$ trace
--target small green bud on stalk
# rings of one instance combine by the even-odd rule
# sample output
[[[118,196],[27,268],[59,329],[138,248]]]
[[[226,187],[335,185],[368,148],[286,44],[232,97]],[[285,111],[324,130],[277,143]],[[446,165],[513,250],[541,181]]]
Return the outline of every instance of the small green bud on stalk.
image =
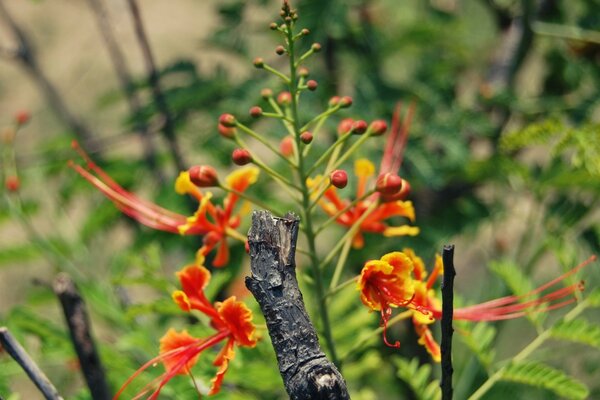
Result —
[[[263,58],[259,57],[258,57],[254,59],[253,64],[256,68],[260,69],[264,68],[264,62]]]
[[[277,98],[277,102],[279,105],[288,106],[290,105],[292,100],[290,92],[285,91],[280,93]]]
[[[271,22],[269,25],[269,29],[273,30],[277,30],[278,28],[278,24],[275,22]]]
[[[286,51],[284,47],[285,46],[280,45],[275,48],[275,50],[276,54],[281,55],[283,55]]]
[[[200,166],[192,166],[188,171],[191,182],[195,184],[196,186],[205,188],[206,187],[211,187],[218,186],[219,182],[217,172],[213,167],[209,166],[202,165]]]
[[[267,100],[273,96],[273,94],[272,90],[268,88],[263,88],[260,93],[262,98],[266,100]]]
[[[329,107],[332,108],[338,105],[340,101],[340,97],[338,96],[334,96],[332,97],[331,97],[328,103]]]
[[[337,188],[342,189],[346,187],[348,182],[348,177],[346,171],[342,170],[335,170],[330,174],[330,178],[331,184]]]
[[[306,144],[308,144],[312,142],[313,138],[313,134],[309,131],[304,131],[300,136],[301,141]]]
[[[241,166],[246,165],[252,162],[253,161],[253,157],[252,156],[248,150],[241,148],[237,148],[239,149],[235,149],[232,153],[232,161],[237,165]]]
[[[263,112],[262,108],[258,106],[254,106],[250,108],[249,112],[250,116],[254,118],[259,118],[261,115],[262,117]]]
[[[309,69],[305,67],[300,67],[298,70],[298,75],[301,77],[305,77],[309,76]]]
[[[322,48],[321,44],[317,43],[313,43],[311,46],[312,51],[316,53],[320,52]]]
[[[304,36],[308,36],[306,35],[310,34],[310,30],[306,28],[305,28],[301,30],[301,34]]]

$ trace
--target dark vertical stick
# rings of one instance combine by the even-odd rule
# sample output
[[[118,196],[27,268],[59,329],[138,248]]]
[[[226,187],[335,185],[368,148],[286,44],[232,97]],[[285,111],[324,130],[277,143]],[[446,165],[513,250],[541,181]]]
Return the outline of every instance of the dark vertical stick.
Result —
[[[27,374],[31,380],[38,388],[46,400],[63,400],[56,389],[37,365],[29,356],[25,350],[11,334],[6,327],[0,327],[0,345],[21,367]]]
[[[84,148],[89,149],[91,145],[93,138],[92,132],[71,112],[56,88],[50,81],[39,66],[28,37],[23,30],[12,17],[8,12],[1,0],[0,1],[0,16],[6,23],[16,40],[18,49],[12,56],[19,61],[24,70],[28,73],[45,97],[49,105],[57,115],[81,142],[81,144]]]
[[[442,308],[441,331],[442,336],[441,341],[441,361],[442,375],[440,384],[442,392],[442,400],[451,400],[453,395],[452,380],[453,371],[452,362],[452,338],[454,329],[452,325],[453,319],[453,302],[454,294],[453,286],[456,273],[453,261],[454,249],[454,245],[445,245],[442,254],[444,269],[442,288]]]
[[[161,114],[163,119],[162,131],[170,150],[172,157],[179,171],[187,170],[186,163],[184,160],[177,141],[173,117],[169,109],[164,95],[160,86],[160,81],[154,58],[145,30],[138,5],[136,0],[127,0],[133,20],[136,36],[142,52],[148,76],[149,83],[152,89],[153,98],[157,108]]]
[[[90,323],[85,304],[73,282],[68,275],[63,273],[58,275],[53,284],[53,289],[60,301],[67,324],[70,332],[71,340],[78,357],[81,369],[92,397],[95,400],[108,400],[112,397],[109,391],[104,372],[98,353],[91,335]]]
[[[333,363],[328,360],[319,345],[317,333],[308,316],[298,284],[295,272],[295,253],[299,222],[298,218],[289,212],[284,218],[278,218],[266,211],[255,211],[252,216],[252,224],[248,237],[251,261],[251,277],[246,277],[246,285],[258,302],[265,317],[268,329],[277,358],[280,372],[288,394],[292,400],[315,399],[349,399],[345,381]]]
[[[142,142],[145,160],[159,182],[164,182],[165,179],[158,165],[156,151],[150,132],[146,123],[139,120],[139,116],[141,107],[141,101],[132,83],[131,74],[127,65],[125,58],[117,41],[110,23],[108,14],[105,8],[102,0],[87,0],[93,12],[105,45],[109,54],[115,73],[119,81],[122,90],[126,96],[127,101],[131,115],[134,119],[134,128],[137,132]]]

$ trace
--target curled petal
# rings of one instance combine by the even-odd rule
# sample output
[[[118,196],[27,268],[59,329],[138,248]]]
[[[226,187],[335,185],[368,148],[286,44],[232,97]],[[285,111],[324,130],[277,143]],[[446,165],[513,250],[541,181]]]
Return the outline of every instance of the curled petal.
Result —
[[[169,352],[172,350],[182,349],[198,343],[200,340],[192,336],[185,330],[180,333],[171,328],[167,332],[160,340],[160,347],[159,354],[164,354]],[[175,356],[167,356],[162,359],[162,361],[167,371],[171,371],[175,370],[176,373],[184,375],[190,369],[195,365],[198,355],[188,358],[183,354]],[[184,368],[174,368],[180,363],[182,358],[187,358]]]
[[[406,236],[415,236],[419,234],[420,230],[418,227],[416,227],[405,225],[395,227],[386,227],[383,233],[385,237]]]
[[[235,356],[234,347],[234,341],[230,339],[221,350],[212,365],[219,367],[217,372],[215,376],[211,381],[211,386],[210,390],[208,394],[211,395],[218,393],[220,390],[224,376],[227,371],[229,363]]]
[[[240,192],[245,191],[249,186],[257,181],[259,174],[259,169],[254,166],[248,166],[236,170],[227,176],[226,180],[228,187]]]
[[[419,324],[415,324],[415,330],[419,336],[418,343],[424,346],[435,362],[441,362],[441,352],[440,348],[438,344],[435,340],[430,330],[427,326]]]
[[[227,327],[233,337],[238,344],[243,346],[254,347],[258,341],[254,338],[255,332],[255,327],[252,321],[252,312],[243,302],[237,301],[235,296],[232,296],[221,303],[217,303],[217,310],[220,317]]]

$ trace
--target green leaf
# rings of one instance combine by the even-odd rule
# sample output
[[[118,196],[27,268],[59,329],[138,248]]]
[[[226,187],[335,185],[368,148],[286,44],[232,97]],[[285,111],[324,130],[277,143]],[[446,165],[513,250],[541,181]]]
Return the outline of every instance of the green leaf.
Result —
[[[546,389],[551,391],[564,398],[576,400],[588,398],[589,393],[589,389],[581,382],[567,375],[561,371],[539,362],[523,362],[521,363],[514,363],[509,365],[502,375],[502,380],[520,383]]]
[[[0,265],[5,265],[9,266],[12,264],[22,263],[28,261],[36,259],[40,255],[35,245],[29,243],[26,244],[0,249]]]
[[[439,381],[431,378],[431,371],[432,369],[430,364],[426,364],[419,366],[419,362],[416,357],[409,361],[403,358],[394,361],[398,369],[398,377],[404,381],[411,389],[418,400],[436,400],[441,398],[441,392],[439,386]]]
[[[494,360],[495,356],[495,351],[493,347],[494,342],[497,332],[496,328],[489,324],[485,323],[479,323],[471,330],[466,329],[466,333],[459,336],[465,344],[473,351],[482,365],[488,370]]]
[[[590,323],[584,319],[577,319],[570,321],[561,321],[554,326],[551,331],[552,337],[559,339],[577,342],[591,346],[600,349],[600,326]]]

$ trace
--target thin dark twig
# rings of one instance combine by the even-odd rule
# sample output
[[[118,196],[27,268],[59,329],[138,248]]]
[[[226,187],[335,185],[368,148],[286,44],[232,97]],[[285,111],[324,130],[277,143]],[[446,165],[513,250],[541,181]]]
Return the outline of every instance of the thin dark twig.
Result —
[[[62,273],[58,275],[53,284],[53,289],[55,293],[60,301],[69,330],[72,343],[77,354],[80,366],[93,400],[107,400],[112,398],[101,361],[91,334],[91,329],[90,322],[84,301],[72,280],[67,274]]]
[[[453,261],[454,251],[454,245],[445,245],[442,254],[444,270],[442,289],[441,287],[442,295],[441,344],[441,361],[442,375],[440,384],[442,392],[442,400],[451,400],[453,395],[452,380],[453,371],[452,360],[452,338],[454,329],[452,325],[453,319],[454,278],[456,274]]]
[[[175,126],[173,118],[160,85],[160,80],[153,54],[147,36],[136,0],[127,0],[133,21],[137,40],[141,49],[145,63],[149,83],[151,87],[155,104],[163,119],[162,132],[166,140],[178,171],[183,171],[187,168],[178,144],[175,131]]]
[[[119,81],[122,90],[126,96],[127,101],[131,115],[134,121],[134,128],[139,135],[143,147],[145,160],[159,182],[164,183],[165,178],[158,165],[156,148],[152,140],[151,132],[147,124],[140,120],[139,116],[141,108],[141,102],[132,82],[131,74],[122,51],[116,39],[110,23],[108,14],[102,0],[87,0],[94,14],[100,32],[106,47],[116,75]]]
[[[0,1],[0,17],[5,21],[11,32],[17,42],[17,49],[14,53],[14,59],[18,60],[23,68],[33,80],[45,97],[49,105],[58,116],[69,128],[78,139],[82,142],[82,146],[87,149],[93,137],[92,133],[69,109],[56,87],[52,84],[38,64],[30,41],[24,31],[11,16],[1,0]]]
[[[46,376],[37,365],[30,357],[25,350],[13,336],[6,327],[0,327],[0,344],[5,351],[16,361],[27,374],[33,383],[36,385],[43,395],[45,399],[52,400],[61,400],[63,399],[55,388]]]

